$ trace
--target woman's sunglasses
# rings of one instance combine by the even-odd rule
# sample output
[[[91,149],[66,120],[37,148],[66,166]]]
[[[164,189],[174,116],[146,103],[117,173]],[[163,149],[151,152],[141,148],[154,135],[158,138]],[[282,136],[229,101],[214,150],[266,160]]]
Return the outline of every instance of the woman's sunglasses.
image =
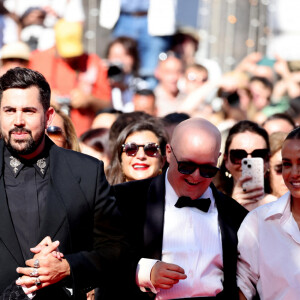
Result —
[[[123,152],[125,152],[127,156],[135,156],[137,153],[140,147],[143,147],[144,152],[147,156],[151,157],[155,157],[158,156],[160,147],[159,146],[159,145],[155,143],[137,144],[133,142],[130,143],[122,144]]]
[[[230,161],[234,164],[241,164],[241,160],[249,155],[252,157],[258,157],[263,158],[264,161],[268,161],[269,159],[269,150],[267,149],[257,149],[255,150],[251,153],[247,153],[245,150],[241,149],[231,149],[229,153]]]
[[[171,150],[177,163],[178,167],[178,171],[182,174],[186,175],[190,175],[195,172],[196,169],[199,169],[199,172],[202,177],[206,178],[210,178],[214,177],[219,170],[219,168],[211,165],[201,164],[197,164],[192,162],[182,161],[178,161],[176,157],[172,147],[171,146]]]
[[[47,133],[50,134],[57,135],[61,135],[62,133],[62,129],[60,127],[56,126],[49,126],[47,129]]]
[[[49,126],[47,129],[47,133],[50,138],[54,141],[66,142],[64,141],[66,141],[66,137],[65,137],[63,132],[61,128],[57,126]]]

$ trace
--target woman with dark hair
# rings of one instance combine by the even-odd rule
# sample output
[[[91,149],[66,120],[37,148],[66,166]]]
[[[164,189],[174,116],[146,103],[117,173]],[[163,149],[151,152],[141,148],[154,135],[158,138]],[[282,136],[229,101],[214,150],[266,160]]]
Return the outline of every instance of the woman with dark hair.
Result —
[[[111,88],[112,88],[112,103],[114,108],[121,111],[126,112],[133,111],[133,105],[132,100],[135,89],[140,85],[137,83],[142,81],[142,79],[138,78],[139,60],[137,44],[136,40],[126,36],[121,36],[112,41],[108,46],[107,50],[108,72],[108,76]]]
[[[277,198],[270,194],[270,187],[268,173],[269,166],[270,148],[268,136],[267,132],[255,122],[245,120],[237,123],[231,128],[228,134],[227,139],[225,144],[224,155],[219,174],[216,180],[217,187],[226,194],[233,198],[242,205],[249,210],[251,210],[258,206],[275,200]],[[241,163],[242,159],[249,156],[254,157],[261,157],[264,161],[264,172],[265,178],[264,186],[257,186],[251,189],[247,189],[243,188],[243,184],[252,178],[242,176],[242,168]]]
[[[300,262],[299,258],[300,248],[300,234],[299,230],[300,224],[300,168],[299,164],[300,158],[300,128],[298,127],[288,134],[282,146],[282,175],[285,183],[289,191],[282,196],[278,200],[258,208],[249,213],[242,223],[238,233],[239,246],[238,244],[239,256],[237,270],[237,282],[240,289],[240,299],[252,299],[257,293],[261,300],[271,299],[276,300],[286,299],[291,300],[298,300],[300,291]]]
[[[135,39],[125,36],[121,36],[111,41],[107,48],[106,57],[112,62],[114,61],[122,64],[123,69],[126,74],[132,73],[136,76],[138,75],[139,65],[139,58],[137,41]]]
[[[119,135],[112,150],[111,161],[107,173],[108,182],[113,185],[128,181],[148,178],[157,176],[161,173],[165,162],[165,147],[167,142],[166,133],[162,124],[158,121],[154,122],[150,120],[140,120],[126,126]]]

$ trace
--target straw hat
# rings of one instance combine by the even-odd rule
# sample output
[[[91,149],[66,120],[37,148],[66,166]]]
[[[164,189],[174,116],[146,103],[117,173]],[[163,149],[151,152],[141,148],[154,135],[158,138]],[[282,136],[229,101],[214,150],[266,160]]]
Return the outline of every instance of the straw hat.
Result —
[[[13,42],[5,45],[1,48],[0,53],[0,58],[3,59],[7,59],[14,58],[23,59],[28,61],[30,56],[30,52],[31,52],[29,47],[26,43],[18,41],[19,42]]]

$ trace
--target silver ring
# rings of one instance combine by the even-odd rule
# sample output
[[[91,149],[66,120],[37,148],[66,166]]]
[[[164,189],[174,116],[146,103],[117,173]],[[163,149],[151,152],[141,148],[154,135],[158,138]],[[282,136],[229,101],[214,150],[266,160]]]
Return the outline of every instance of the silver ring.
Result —
[[[33,263],[34,268],[39,268],[40,267],[39,260],[37,259],[35,259],[34,264]]]
[[[41,285],[41,282],[39,278],[37,277],[35,281],[35,284],[37,287]]]
[[[32,272],[30,274],[31,277],[35,277],[39,276],[37,268],[34,268]]]

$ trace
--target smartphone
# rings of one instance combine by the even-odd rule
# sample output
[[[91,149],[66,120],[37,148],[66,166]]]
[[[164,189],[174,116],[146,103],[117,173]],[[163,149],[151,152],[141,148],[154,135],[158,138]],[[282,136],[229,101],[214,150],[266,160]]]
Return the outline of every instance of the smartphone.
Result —
[[[252,178],[251,180],[245,181],[243,185],[243,189],[247,190],[248,189],[252,189],[255,187],[259,186],[264,187],[264,161],[262,158],[258,157],[252,158],[253,157],[249,158],[243,158],[242,161],[242,175],[245,176],[251,176]]]

